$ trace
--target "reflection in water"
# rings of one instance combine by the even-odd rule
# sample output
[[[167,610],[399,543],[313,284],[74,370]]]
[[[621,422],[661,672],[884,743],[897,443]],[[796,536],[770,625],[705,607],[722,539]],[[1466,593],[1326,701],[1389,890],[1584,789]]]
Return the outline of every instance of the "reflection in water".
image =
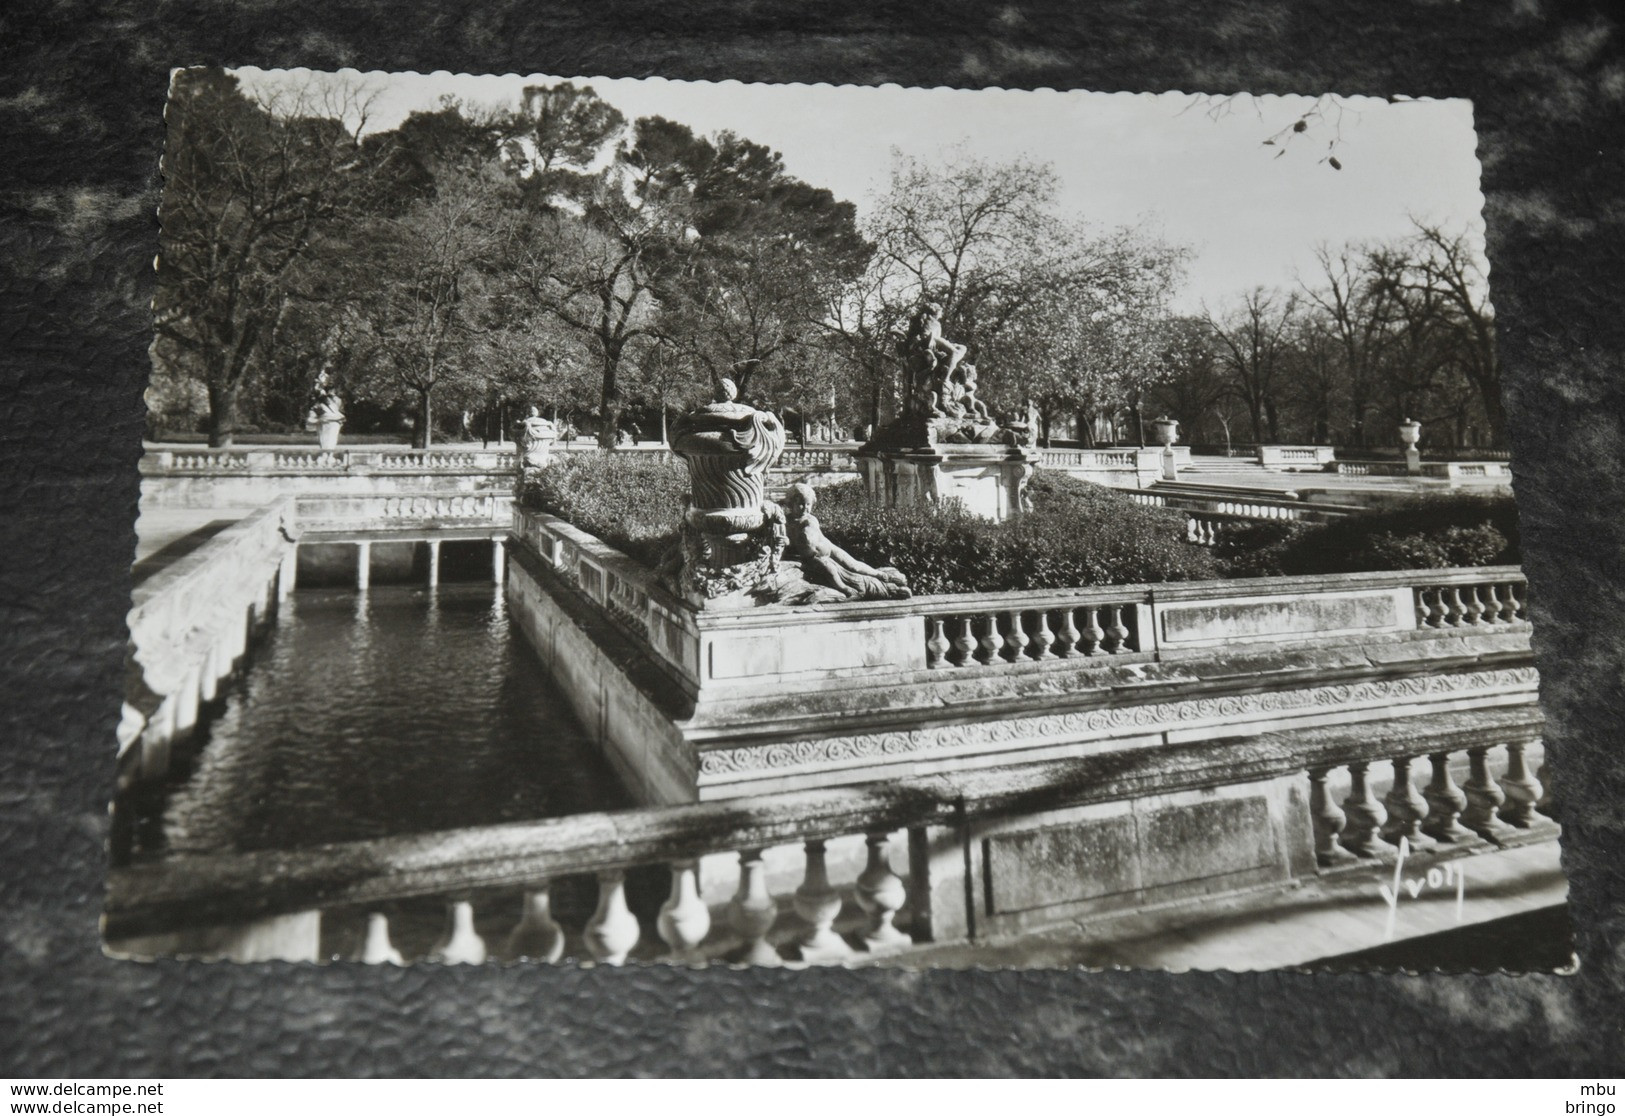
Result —
[[[146,827],[145,852],[196,853],[296,847],[624,807],[631,802],[548,678],[544,667],[510,624],[500,592],[488,584],[444,585],[432,592],[408,587],[377,587],[362,595],[342,590],[298,591],[256,651],[247,676],[231,691],[185,781],[170,789],[158,834]]]

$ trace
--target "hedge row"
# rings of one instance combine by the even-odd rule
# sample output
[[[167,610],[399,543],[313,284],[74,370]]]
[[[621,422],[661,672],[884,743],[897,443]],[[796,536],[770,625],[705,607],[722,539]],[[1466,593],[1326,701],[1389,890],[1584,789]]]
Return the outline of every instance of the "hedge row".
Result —
[[[556,515],[651,567],[658,565],[667,550],[675,544],[684,501],[690,489],[685,465],[664,454],[644,453],[583,452],[556,455],[548,466],[531,474],[519,498],[522,506]]]
[[[1039,471],[1028,485],[1033,511],[1000,525],[971,515],[958,503],[887,509],[871,500],[858,480],[821,487],[816,511],[827,537],[869,564],[895,566],[907,575],[916,594],[981,592],[1241,577],[1514,564],[1520,560],[1516,510],[1510,496],[1439,495],[1411,499],[1323,524],[1264,522],[1231,524],[1211,549],[1187,543],[1184,512],[1140,506],[1124,493],[1059,473]],[[533,475],[520,497],[523,505],[556,514],[651,567],[657,565],[674,544],[689,477],[682,463],[662,454],[584,453],[561,456]]]
[[[1356,572],[1461,567],[1520,563],[1521,553],[1516,506],[1511,495],[1439,494],[1406,498],[1363,513],[1320,524],[1265,522],[1233,525],[1221,533],[1214,553],[1229,577],[1311,575]]]
[[[888,509],[870,500],[859,481],[821,488],[817,513],[826,534],[863,561],[895,566],[907,575],[915,592],[925,594],[1059,588],[1090,585],[1212,579],[1221,575],[1209,550],[1186,544],[1184,514],[1140,506],[1121,492],[1057,473],[1037,473],[1029,485],[1033,511],[999,525],[967,513],[959,503]]]

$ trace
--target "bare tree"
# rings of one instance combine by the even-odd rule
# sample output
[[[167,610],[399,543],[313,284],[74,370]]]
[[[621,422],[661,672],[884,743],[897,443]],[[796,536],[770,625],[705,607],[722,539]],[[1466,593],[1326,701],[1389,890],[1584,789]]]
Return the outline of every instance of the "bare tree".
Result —
[[[1222,347],[1223,360],[1237,391],[1247,406],[1254,438],[1258,442],[1279,442],[1279,405],[1277,395],[1277,378],[1285,368],[1289,328],[1299,308],[1297,293],[1283,294],[1258,287],[1244,296],[1239,307],[1222,319],[1209,316]]]

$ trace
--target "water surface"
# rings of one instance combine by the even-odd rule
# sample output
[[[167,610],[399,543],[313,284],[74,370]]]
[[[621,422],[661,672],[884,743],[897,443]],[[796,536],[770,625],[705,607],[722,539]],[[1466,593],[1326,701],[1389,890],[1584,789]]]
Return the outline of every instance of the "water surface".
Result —
[[[204,733],[202,747],[168,792],[160,813],[138,828],[137,855],[280,849],[545,817],[631,805],[631,800],[574,718],[543,666],[509,620],[499,589],[488,584],[444,584],[436,590],[399,586],[377,586],[364,595],[345,589],[301,590],[291,597]]]

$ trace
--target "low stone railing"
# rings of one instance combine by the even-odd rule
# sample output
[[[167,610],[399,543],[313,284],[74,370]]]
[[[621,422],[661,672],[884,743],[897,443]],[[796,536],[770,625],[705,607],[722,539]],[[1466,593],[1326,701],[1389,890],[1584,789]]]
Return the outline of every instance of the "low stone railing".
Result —
[[[1263,495],[1207,494],[1196,491],[1180,491],[1171,487],[1159,487],[1129,493],[1130,498],[1143,506],[1170,508],[1186,512],[1186,541],[1197,545],[1214,546],[1227,524],[1245,521],[1322,522],[1360,511],[1358,507],[1305,502],[1295,499]]]
[[[945,598],[924,598],[926,666],[931,669],[988,667],[1004,664],[1133,654],[1155,646],[1147,634],[1153,617],[1141,587],[1111,588],[1101,589],[976,595],[976,607],[967,607],[966,595],[954,598],[959,606],[949,613],[936,611]]]
[[[230,676],[246,652],[253,635],[293,586],[295,554],[292,500],[282,500],[256,510],[178,560],[141,581],[133,590],[128,622],[130,633],[129,675],[118,738],[120,755],[133,752],[143,776],[161,775],[167,768],[171,748],[189,735],[198,719],[200,704],[215,699],[221,681]]]
[[[1228,844],[1271,849],[1268,861],[1236,884],[1287,887],[1317,875],[1366,864],[1374,877],[1388,874],[1401,838],[1421,869],[1489,846],[1554,838],[1552,796],[1528,770],[1526,750],[1539,734],[1538,716],[1502,713],[1443,716],[1426,729],[1386,722],[1353,737],[1312,730],[1245,741],[1135,749],[1074,759],[680,806],[645,808],[284,851],[180,857],[111,871],[103,927],[111,949],[137,957],[195,955],[238,959],[481,962],[492,959],[558,962],[568,957],[614,965],[628,961],[854,964],[928,943],[1004,938],[1049,923],[1102,916],[1213,888],[1203,871],[1230,869]],[[1129,802],[1151,830],[1172,820],[1180,796],[1195,794],[1206,813],[1182,830],[1180,860],[1190,878],[1136,876],[1126,892],[1095,858],[1104,839],[1138,865],[1143,840],[1098,812],[1102,803]],[[1009,852],[1033,832],[1048,836],[1040,906],[1019,910],[1028,882]],[[408,928],[442,910],[439,936]],[[1200,905],[1166,916],[1171,923],[1201,921]],[[1418,793],[1413,771],[1425,758],[1432,780]],[[1213,793],[1232,783],[1249,788],[1240,796]],[[1507,760],[1497,775],[1491,753],[1502,748]],[[1378,767],[1394,775],[1384,790]]]
[[[1510,464],[1502,460],[1468,461],[1421,461],[1417,471],[1413,473],[1404,461],[1375,460],[1361,461],[1336,461],[1331,467],[1340,475],[1359,476],[1387,476],[1394,477],[1417,476],[1433,479],[1454,480],[1485,478],[1510,480],[1512,476]]]
[[[516,468],[516,454],[510,450],[468,450],[440,449],[416,450],[351,448],[328,450],[313,447],[150,450],[141,458],[141,472],[150,476],[173,474],[191,475],[212,473],[251,474],[392,473],[396,472],[423,473],[452,472],[511,474]]]
[[[302,531],[325,532],[412,530],[470,527],[507,527],[512,521],[513,496],[506,492],[438,493],[300,496],[294,502],[294,524]]]
[[[1319,445],[1258,445],[1256,454],[1259,465],[1276,468],[1321,470],[1337,458],[1334,447]]]

